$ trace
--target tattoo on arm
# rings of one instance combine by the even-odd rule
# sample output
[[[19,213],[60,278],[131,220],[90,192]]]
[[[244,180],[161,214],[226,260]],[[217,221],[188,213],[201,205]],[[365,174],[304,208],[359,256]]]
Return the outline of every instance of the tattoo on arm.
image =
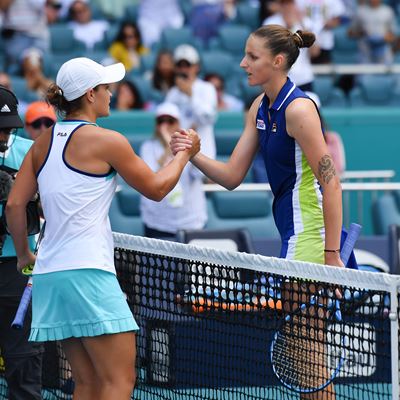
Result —
[[[331,179],[336,175],[336,172],[334,164],[332,159],[330,155],[326,153],[321,159],[318,164],[318,171],[320,179],[325,183],[328,184]]]

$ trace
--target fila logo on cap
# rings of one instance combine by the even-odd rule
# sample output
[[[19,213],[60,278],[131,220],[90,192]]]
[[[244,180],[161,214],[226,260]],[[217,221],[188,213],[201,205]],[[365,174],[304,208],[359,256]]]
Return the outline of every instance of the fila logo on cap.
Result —
[[[7,104],[6,104],[1,108],[0,112],[11,112],[11,111]]]

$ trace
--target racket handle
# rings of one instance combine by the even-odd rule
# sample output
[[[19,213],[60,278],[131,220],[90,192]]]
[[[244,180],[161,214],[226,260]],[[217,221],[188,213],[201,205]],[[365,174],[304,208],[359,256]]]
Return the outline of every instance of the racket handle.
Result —
[[[342,247],[340,256],[343,263],[346,266],[350,257],[356,242],[360,234],[361,230],[361,225],[355,223],[351,223],[347,236],[344,242]]]
[[[19,306],[16,313],[14,320],[11,325],[12,328],[18,330],[22,329],[24,322],[25,316],[30,304],[32,295],[32,278],[30,277],[22,295]]]

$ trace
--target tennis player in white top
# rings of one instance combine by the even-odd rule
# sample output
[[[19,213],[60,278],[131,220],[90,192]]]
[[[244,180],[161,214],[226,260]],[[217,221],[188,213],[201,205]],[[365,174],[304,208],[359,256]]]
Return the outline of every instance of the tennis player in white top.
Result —
[[[75,58],[63,64],[58,73],[56,83],[49,88],[47,98],[65,117],[37,139],[23,162],[7,204],[7,220],[14,241],[20,268],[36,261],[27,244],[25,208],[29,199],[39,188],[46,225],[44,236],[38,252],[33,275],[33,317],[30,340],[37,341],[60,340],[70,365],[75,383],[74,400],[130,400],[136,377],[134,365],[136,356],[135,333],[138,328],[116,278],[113,257],[113,243],[108,211],[116,185],[116,171],[131,186],[150,199],[160,201],[175,187],[186,164],[199,149],[199,140],[187,151],[178,154],[166,165],[154,173],[134,151],[126,138],[117,132],[99,127],[96,123],[97,118],[109,115],[111,94],[108,85],[123,78],[125,70],[121,63],[105,67],[87,58]]]

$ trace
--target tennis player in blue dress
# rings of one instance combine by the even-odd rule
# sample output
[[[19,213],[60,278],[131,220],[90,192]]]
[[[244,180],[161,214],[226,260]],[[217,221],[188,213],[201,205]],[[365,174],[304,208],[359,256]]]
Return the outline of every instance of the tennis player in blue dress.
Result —
[[[267,25],[259,28],[250,35],[246,43],[245,54],[240,65],[247,73],[249,86],[262,86],[264,93],[255,99],[249,110],[244,130],[232,154],[226,163],[213,160],[199,153],[190,161],[213,181],[231,190],[238,186],[244,179],[258,150],[262,153],[274,198],[273,207],[274,220],[280,233],[282,243],[280,256],[287,259],[304,261],[343,267],[340,257],[340,246],[342,226],[342,194],[340,181],[325,142],[318,110],[314,102],[287,77],[287,73],[298,57],[300,48],[309,47],[315,42],[315,34],[305,31],[293,32],[279,25]],[[171,147],[174,154],[191,145],[191,139],[186,132],[178,132],[173,135]],[[304,399],[322,399],[333,400],[335,395],[331,384],[323,391],[309,395],[302,395]]]

